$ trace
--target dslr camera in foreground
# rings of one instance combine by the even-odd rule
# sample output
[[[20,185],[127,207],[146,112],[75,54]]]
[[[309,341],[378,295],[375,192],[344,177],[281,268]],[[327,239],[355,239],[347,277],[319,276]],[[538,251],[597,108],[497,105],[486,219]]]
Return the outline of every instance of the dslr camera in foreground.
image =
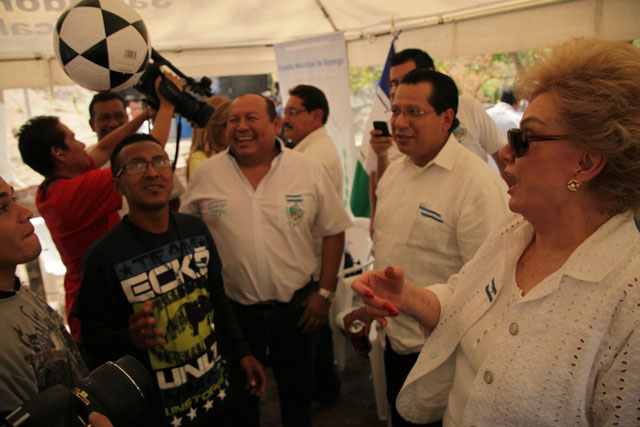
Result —
[[[153,383],[147,370],[133,356],[125,355],[116,362],[107,362],[97,368],[80,384],[72,390],[62,385],[57,385],[42,392],[32,399],[24,403],[5,418],[3,426],[19,427],[72,427],[88,425],[88,417],[91,412],[97,412],[106,416],[115,426],[126,425],[142,412],[145,407],[147,399],[153,389]]]

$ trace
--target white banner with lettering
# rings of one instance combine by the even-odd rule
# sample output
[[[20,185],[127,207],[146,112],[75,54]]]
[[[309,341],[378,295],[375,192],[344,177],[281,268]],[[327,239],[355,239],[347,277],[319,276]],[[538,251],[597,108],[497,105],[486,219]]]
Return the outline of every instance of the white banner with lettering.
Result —
[[[345,180],[343,200],[348,201],[350,197],[354,165],[354,149],[352,127],[352,117],[350,101],[350,91],[345,39],[342,33],[335,33],[329,35],[304,39],[275,45],[274,49],[278,68],[278,75],[284,106],[289,98],[288,90],[299,84],[306,84],[315,86],[322,90],[327,98],[330,112],[326,128],[337,148],[343,163],[343,168]]]

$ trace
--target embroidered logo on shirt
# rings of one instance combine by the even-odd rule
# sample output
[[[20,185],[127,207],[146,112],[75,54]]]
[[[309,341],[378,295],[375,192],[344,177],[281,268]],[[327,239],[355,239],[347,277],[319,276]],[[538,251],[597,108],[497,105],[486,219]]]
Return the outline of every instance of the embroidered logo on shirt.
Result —
[[[228,201],[226,200],[217,200],[219,201],[214,201],[209,203],[207,207],[208,209],[209,215],[213,217],[221,216],[223,214],[227,212]]]
[[[443,223],[442,216],[437,212],[429,209],[425,207],[424,203],[419,204],[419,211],[422,216],[432,219],[438,222]]]
[[[454,137],[458,140],[459,143],[462,143],[466,136],[468,132],[466,127],[461,123],[453,132]]]
[[[303,196],[299,194],[295,195],[285,195],[286,203],[286,213],[288,221],[291,225],[295,225],[299,224],[302,220],[304,216],[304,211],[302,206],[303,202]]]
[[[485,288],[490,304],[491,303],[496,295],[497,295],[497,291],[495,283],[495,279],[492,279],[491,283],[486,285]]]

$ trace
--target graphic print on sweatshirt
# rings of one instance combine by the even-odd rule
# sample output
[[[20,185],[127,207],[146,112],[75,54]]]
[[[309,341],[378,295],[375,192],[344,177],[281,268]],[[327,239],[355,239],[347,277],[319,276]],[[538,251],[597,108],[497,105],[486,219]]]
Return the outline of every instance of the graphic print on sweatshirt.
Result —
[[[218,405],[227,397],[229,386],[227,364],[218,351],[212,302],[208,286],[208,269],[210,254],[204,236],[195,236],[165,244],[114,266],[124,292],[134,311],[140,309],[146,300],[151,300],[157,327],[165,331],[165,344],[148,350],[151,367],[155,373],[157,385],[161,393],[165,415],[171,423],[185,426],[197,423],[196,419]]]

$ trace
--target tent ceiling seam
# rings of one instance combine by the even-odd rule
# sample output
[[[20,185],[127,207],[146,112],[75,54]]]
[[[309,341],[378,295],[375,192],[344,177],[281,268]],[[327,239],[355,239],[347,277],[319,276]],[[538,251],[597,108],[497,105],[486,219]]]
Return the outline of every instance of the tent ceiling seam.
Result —
[[[321,0],[315,0],[315,2],[318,6],[331,26],[335,32],[339,32],[340,31],[335,24],[332,18],[327,11]]]

